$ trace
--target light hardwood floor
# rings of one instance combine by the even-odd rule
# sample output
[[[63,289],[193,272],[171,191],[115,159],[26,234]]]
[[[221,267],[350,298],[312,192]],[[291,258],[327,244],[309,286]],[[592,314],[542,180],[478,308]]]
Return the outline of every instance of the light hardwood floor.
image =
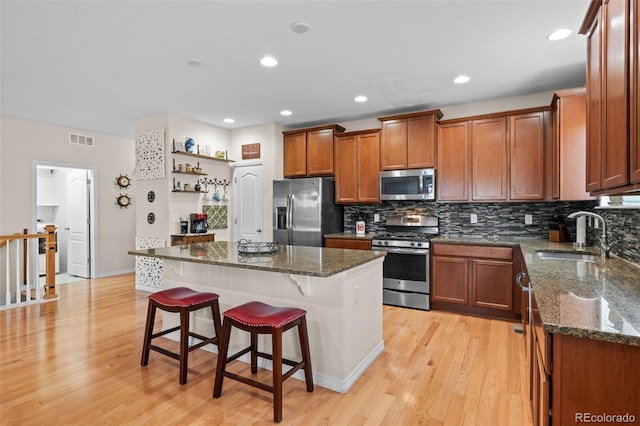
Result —
[[[192,352],[189,364],[188,384],[179,386],[177,362],[152,351],[149,366],[142,368],[139,364],[148,293],[134,291],[134,275],[128,275],[59,285],[57,301],[0,311],[0,424],[38,425],[43,424],[208,424],[274,424],[270,394],[227,379],[220,399],[211,398],[216,354],[200,350]],[[316,386],[314,393],[306,393],[304,382],[291,378],[284,383],[283,424],[300,425],[531,425],[527,398],[527,369],[522,336],[512,332],[512,323],[433,311],[428,312],[384,306],[385,351],[345,395]],[[235,363],[238,371],[247,372],[246,365]]]

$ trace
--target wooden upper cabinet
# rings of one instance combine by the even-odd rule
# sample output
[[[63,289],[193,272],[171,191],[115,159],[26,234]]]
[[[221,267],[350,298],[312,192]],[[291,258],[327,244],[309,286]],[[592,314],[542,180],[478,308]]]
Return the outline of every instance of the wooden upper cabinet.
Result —
[[[407,129],[408,125],[406,120],[391,120],[382,123],[381,153],[380,158],[382,170],[395,170],[407,168]]]
[[[283,142],[283,177],[328,176],[334,175],[334,134],[344,132],[344,128],[338,125],[325,126],[305,129],[301,129],[283,132],[284,139]]]
[[[379,131],[358,135],[357,140],[357,154],[358,162],[357,166],[358,188],[358,197],[357,201],[369,203],[380,203],[379,173],[380,169],[380,147],[379,149],[380,140]]]
[[[472,200],[506,200],[508,194],[507,184],[508,162],[507,122],[505,117],[471,121],[471,127],[472,196]]]
[[[434,167],[436,163],[436,151],[435,142],[437,121],[442,117],[442,112],[438,109],[407,114],[377,118],[382,122],[380,149],[381,170],[397,170]]]
[[[544,112],[537,112],[509,117],[510,141],[510,200],[544,200]]]
[[[604,107],[604,136],[606,142],[603,147],[603,188],[612,188],[628,184],[629,178],[628,135],[627,131],[628,111],[627,88],[629,64],[627,60],[628,54],[627,34],[629,25],[628,1],[614,0],[604,1],[605,25],[603,57],[604,61],[604,88],[606,95]]]
[[[436,145],[435,141],[436,133],[436,120],[442,115],[432,114],[407,119],[407,169],[436,167]]]
[[[633,26],[631,36],[631,50],[633,59],[631,77],[631,120],[630,124],[631,134],[631,151],[630,177],[631,183],[635,184],[640,183],[640,5],[636,0],[632,5]]]
[[[380,150],[379,146],[380,140],[378,129],[344,133],[336,136],[335,143],[336,202],[343,203],[380,203],[379,190]]]
[[[343,134],[335,137],[335,176],[336,180],[335,185],[336,202],[343,203],[354,203],[357,199],[357,159],[356,136],[348,134]]]
[[[601,34],[602,18],[601,13],[598,13],[593,23],[593,25],[587,37],[587,114],[588,118],[587,137],[587,145],[586,160],[587,164],[586,177],[586,189],[591,192],[602,189],[602,165],[601,161],[602,141],[603,137],[602,130],[602,86],[601,82],[602,76],[602,72],[600,59],[601,51]]]
[[[587,96],[585,87],[559,91],[555,93],[552,102],[553,128],[553,161],[551,175],[553,182],[553,199],[568,200],[584,200],[592,198],[586,189],[586,164],[587,160],[586,147],[587,112]]]
[[[284,134],[284,144],[283,148],[284,160],[284,177],[299,177],[307,175],[306,136],[306,132]]]
[[[593,195],[612,194],[627,192],[640,191],[640,155],[638,151],[638,51],[638,2],[625,0],[593,0],[579,32],[587,35],[587,79],[588,105],[587,156],[587,188]]]
[[[334,153],[333,149],[334,139],[334,129],[323,129],[307,132],[307,150],[306,154],[307,168],[307,174],[310,176],[325,176],[334,174]]]
[[[449,124],[439,124],[437,127],[437,149],[438,153],[437,162],[436,181],[437,199],[445,201],[468,201],[469,197],[468,187],[469,185],[469,159],[470,155],[469,140],[469,122],[458,122]]]

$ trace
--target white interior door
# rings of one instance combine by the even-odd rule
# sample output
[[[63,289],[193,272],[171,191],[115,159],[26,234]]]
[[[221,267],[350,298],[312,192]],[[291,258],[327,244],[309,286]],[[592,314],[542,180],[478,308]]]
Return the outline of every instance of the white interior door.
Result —
[[[89,182],[86,170],[73,170],[68,172],[67,177],[67,192],[68,224],[69,228],[67,244],[67,271],[69,274],[85,278],[90,278],[89,233]]]
[[[255,242],[262,242],[264,239],[263,235],[264,225],[263,209],[264,185],[264,164],[256,164],[252,165],[239,165],[235,167],[234,176],[234,201],[235,223],[235,240],[246,239]]]

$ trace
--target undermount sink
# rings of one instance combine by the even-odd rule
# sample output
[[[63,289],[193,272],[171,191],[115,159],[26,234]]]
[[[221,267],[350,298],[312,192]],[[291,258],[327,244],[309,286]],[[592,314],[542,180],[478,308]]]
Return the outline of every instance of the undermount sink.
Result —
[[[596,255],[591,254],[587,253],[565,252],[549,251],[537,251],[536,253],[539,259],[546,260],[566,260],[580,262],[595,262],[597,258]]]

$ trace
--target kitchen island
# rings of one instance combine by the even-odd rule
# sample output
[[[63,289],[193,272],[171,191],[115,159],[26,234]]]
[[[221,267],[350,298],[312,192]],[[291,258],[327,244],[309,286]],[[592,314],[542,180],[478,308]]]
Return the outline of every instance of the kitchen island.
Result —
[[[385,252],[281,245],[276,253],[258,254],[238,254],[238,243],[222,241],[151,249],[129,251],[131,255],[162,258],[162,288],[185,286],[198,290],[218,293],[221,312],[252,300],[257,300],[277,306],[295,306],[306,310],[314,379],[317,385],[342,393],[346,393],[363,372],[384,350],[382,334],[382,268]],[[202,310],[195,313],[192,330],[204,334],[213,334],[213,327],[209,312]],[[283,337],[283,356],[298,360],[300,356],[296,333],[285,333]],[[230,352],[248,345],[250,335],[234,330]],[[163,329],[178,325],[178,316],[163,313]],[[260,351],[271,352],[270,339],[266,337],[260,339]],[[261,367],[270,368],[270,361],[261,359]],[[304,378],[299,371],[294,377]],[[248,356],[240,359],[248,363]]]

